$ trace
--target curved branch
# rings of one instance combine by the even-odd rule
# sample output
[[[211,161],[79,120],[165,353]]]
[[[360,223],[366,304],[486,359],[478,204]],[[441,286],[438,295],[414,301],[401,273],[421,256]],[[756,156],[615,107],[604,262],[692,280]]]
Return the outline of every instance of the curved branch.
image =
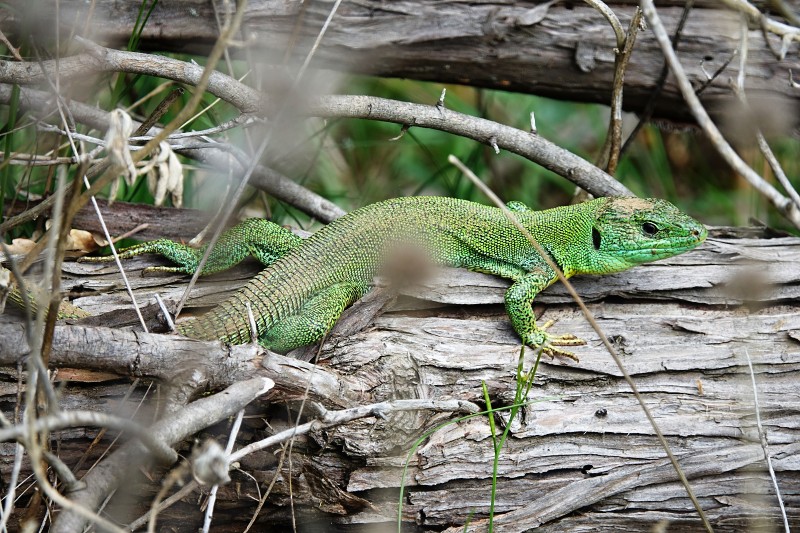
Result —
[[[348,95],[321,96],[309,104],[306,114],[328,118],[355,118],[368,119],[439,130],[475,140],[490,146],[494,143],[500,148],[524,157],[564,177],[596,196],[633,196],[632,192],[609,175],[582,158],[537,135],[485,119],[464,114],[436,106],[416,104],[375,97]]]
[[[122,72],[159,77],[195,87],[200,80],[204,69],[199,65],[159,55],[117,50],[101,46],[79,37],[75,38],[88,49],[88,53],[80,54],[55,60],[37,62],[22,62],[0,61],[0,82],[27,85],[39,84],[57,75],[62,82],[82,78],[93,73],[104,72]],[[253,89],[222,73],[215,71],[209,76],[207,91],[212,94],[221,98],[247,113],[257,113],[263,106],[261,94]]]
[[[36,432],[49,431],[55,431],[78,426],[94,426],[114,429],[130,433],[137,438],[160,460],[167,463],[174,462],[178,459],[176,452],[157,439],[147,430],[131,420],[114,416],[104,413],[89,411],[74,410],[57,413],[43,418],[37,418],[33,424],[32,430]],[[0,441],[27,439],[30,428],[24,425],[16,425],[9,428],[0,430]]]
[[[788,41],[800,41],[800,28],[773,20],[760,12],[758,8],[746,0],[721,0],[724,5],[747,16],[750,21],[761,24],[766,30],[779,36]]]
[[[252,185],[265,191],[280,200],[288,203],[324,222],[329,222],[343,215],[344,211],[335,204],[298,184],[289,178],[266,166],[258,166],[250,181]],[[224,149],[188,149],[179,151],[181,154],[216,168],[226,168],[231,163],[238,170],[243,170],[244,166]],[[68,105],[75,120],[102,131],[108,128],[110,113],[92,106],[71,100]],[[51,105],[51,94],[26,87],[20,87],[20,106],[29,110],[40,110]],[[0,103],[8,103],[12,96],[12,88],[8,85],[0,84]],[[0,234],[17,224],[17,216],[0,224]],[[43,210],[48,207],[46,201],[36,207]],[[19,215],[21,222],[23,217],[31,216],[24,213]],[[161,131],[154,127],[151,132]]]
[[[604,18],[608,21],[614,32],[616,41],[617,48],[621,49],[624,45],[626,37],[626,34],[619,19],[616,15],[605,3],[600,0],[586,0],[584,1],[602,14]]]
[[[436,106],[430,106],[364,96],[323,96],[309,101],[304,112],[310,115],[326,117],[361,118],[434,129],[473,139],[491,146],[494,138],[497,146],[522,156],[564,177],[596,196],[633,196],[632,192],[600,169],[572,153],[536,135],[488,120],[459,113]],[[92,55],[75,57],[90,57],[90,64],[98,69],[151,74],[187,84],[195,84],[202,69],[192,64],[169,58],[110,49],[92,43]],[[261,94],[233,78],[214,71],[207,91],[247,113],[254,112],[264,113]],[[24,84],[34,83],[42,77],[39,64],[0,62],[0,82]],[[67,76],[81,72],[74,66],[75,58],[64,58],[58,63],[63,72],[67,63]],[[44,64],[47,69],[56,69],[54,62]]]

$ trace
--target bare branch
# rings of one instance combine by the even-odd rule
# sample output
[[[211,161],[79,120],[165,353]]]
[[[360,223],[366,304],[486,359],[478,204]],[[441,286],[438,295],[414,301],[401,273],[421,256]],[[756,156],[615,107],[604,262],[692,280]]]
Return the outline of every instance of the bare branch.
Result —
[[[367,417],[383,417],[392,412],[431,410],[472,414],[479,412],[478,406],[471,402],[456,400],[395,400],[360,406],[349,409],[337,411],[328,411],[320,406],[323,410],[319,418],[310,422],[296,426],[262,440],[250,444],[238,450],[229,456],[229,462],[233,463],[256,451],[273,446],[289,440],[296,436],[305,434],[312,430],[318,430],[341,425],[354,420]]]
[[[598,165],[612,175],[616,172],[622,145],[622,108],[625,71],[633,51],[633,47],[642,21],[642,12],[638,7],[630,21],[628,31],[621,46],[615,50],[615,68],[611,104],[611,117],[605,143],[601,157],[601,161]]]
[[[760,25],[768,31],[780,36],[785,40],[794,41],[800,41],[800,28],[779,22],[767,17],[759,11],[757,7],[745,0],[722,0],[722,3],[730,8],[747,16],[749,20]],[[785,55],[785,50],[780,58],[781,60]]]
[[[800,228],[800,209],[789,199],[785,197],[770,184],[749,167],[727,142],[702,105],[684,71],[677,56],[671,46],[669,37],[657,13],[652,0],[640,0],[646,18],[659,43],[684,97],[698,123],[719,153],[732,168],[740,174],[782,214],[796,227]]]
[[[754,410],[760,443],[763,451],[767,466],[781,512],[785,530],[788,533],[791,531],[788,520],[785,507],[784,502],[774,469],[771,454],[769,448],[767,435],[762,423],[761,416],[761,408],[758,397],[758,388],[751,358],[748,350],[744,350],[752,386]]]
[[[178,411],[167,416],[153,425],[150,429],[152,436],[170,445],[174,445],[201,430],[237,412],[256,398],[269,391],[273,384],[270,380],[263,378],[255,378],[247,381],[239,382],[216,394],[197,400]],[[90,509],[96,509],[107,495],[123,482],[125,472],[132,466],[146,464],[149,456],[138,446],[133,443],[128,443],[107,458],[102,469],[94,469],[83,478],[88,488],[73,495],[73,501],[77,504]],[[51,530],[54,533],[66,533],[81,530],[85,523],[84,518],[65,510],[56,519]]]
[[[0,61],[0,82],[12,84],[27,85],[40,84],[57,73],[63,81],[82,78],[97,72],[123,72],[155,76],[194,86],[200,81],[204,68],[199,65],[159,55],[116,50],[100,46],[86,39],[75,37],[81,44],[88,49],[88,53],[42,62],[43,70],[37,63]],[[260,93],[217,71],[213,71],[210,75],[206,91],[221,98],[246,113],[258,113],[264,106]]]
[[[488,120],[436,107],[365,96],[346,96],[334,95],[321,97],[310,103],[307,114],[329,118],[337,117],[370,119],[439,130],[469,138],[491,146],[493,138],[498,147],[526,158],[562,176],[596,196],[632,196],[631,192],[612,177],[585,160],[537,135]]]
[[[67,412],[59,412],[36,420],[31,429],[23,425],[18,425],[5,429],[0,429],[0,441],[19,440],[25,442],[30,439],[30,429],[37,433],[45,431],[56,431],[71,427],[86,426],[92,426],[109,428],[130,433],[143,442],[155,457],[166,463],[171,463],[177,461],[177,454],[170,448],[156,438],[145,428],[130,420],[103,413],[88,411],[72,410]]]
[[[251,184],[319,219],[324,222],[328,222],[344,214],[343,210],[334,204],[268,167],[258,166],[251,180]],[[227,168],[232,164],[240,173],[245,166],[225,150],[190,149],[180,151],[184,155],[216,168]],[[106,130],[110,121],[109,113],[72,100],[68,105],[77,121],[91,126],[102,131]],[[50,104],[50,94],[23,86],[20,90],[20,104],[26,109],[37,111],[48,108]],[[30,220],[49,207],[53,200],[47,200],[35,208],[0,224],[0,234],[20,223]],[[12,96],[12,87],[0,83],[0,102],[8,103]]]
[[[440,130],[469,138],[491,145],[493,137],[497,142],[497,148],[507,150],[527,158],[563,176],[596,196],[628,196],[633,195],[628,189],[586,161],[540,137],[533,137],[525,132],[487,120],[458,113],[439,106],[425,106],[383,99],[358,96],[323,96],[310,102],[305,113],[329,118],[340,117],[373,119]],[[242,111],[248,113],[255,109],[263,113],[260,96],[254,90],[223,74],[214,72],[215,79],[225,77],[225,83],[218,83],[213,94],[235,105]],[[192,72],[195,67],[179,62],[185,69],[177,69],[178,65],[172,65],[163,75],[184,83],[196,82],[197,72]],[[22,77],[18,70],[28,73],[31,69],[21,69],[12,64],[0,70],[0,82],[18,82]],[[131,52],[117,51],[98,47],[103,53],[119,58],[128,58]],[[118,69],[127,64],[120,59],[110,63]],[[145,59],[133,55],[131,61],[135,66]]]
[[[775,156],[761,130],[756,127],[755,132],[757,142],[759,149],[781,185],[798,210],[800,210],[800,197]],[[734,91],[737,96],[744,107],[748,112],[752,113],[745,92],[746,67],[749,49],[748,42],[749,44],[746,22],[743,17],[742,23],[740,27],[741,41],[739,52],[739,70],[735,83],[732,82]]]
[[[616,41],[616,48],[621,49],[624,45],[626,36],[619,19],[613,11],[601,0],[585,0],[586,3],[590,5],[602,14],[610,24],[614,32]]]

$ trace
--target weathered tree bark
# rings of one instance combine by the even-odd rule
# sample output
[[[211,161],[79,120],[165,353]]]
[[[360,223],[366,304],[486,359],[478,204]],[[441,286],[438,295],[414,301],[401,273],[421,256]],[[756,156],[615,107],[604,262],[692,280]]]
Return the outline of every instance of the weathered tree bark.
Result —
[[[467,2],[426,0],[343,2],[313,60],[322,69],[461,84],[531,93],[568,100],[609,103],[612,84],[616,41],[609,25],[597,11],[583,3],[554,3],[547,8],[537,2],[500,0]],[[292,74],[284,68],[286,54],[298,61],[307,53],[334,1],[278,2],[255,0],[249,2],[243,29],[245,49],[264,63],[263,87],[269,92],[288,88]],[[707,109],[719,116],[739,107],[728,80],[737,78],[738,60],[731,61],[740,42],[740,15],[715,3],[696,2],[680,39],[679,53],[687,72],[698,88],[707,83],[707,75],[725,67],[701,95]],[[780,38],[772,34],[767,42],[759,26],[747,31],[749,49],[746,88],[751,104],[770,117],[763,125],[799,126],[798,93],[791,85],[789,71],[800,72],[797,42],[791,45],[785,58],[778,60],[774,51],[780,50]],[[219,34],[215,10],[210,2],[157,3],[141,35],[140,46],[146,49],[205,53]],[[102,42],[128,42],[142,3],[136,0],[104,0],[88,3],[69,0],[59,3],[62,36],[74,32]],[[624,107],[629,110],[641,111],[652,93],[663,64],[662,55],[650,31],[642,31],[638,37],[625,78]],[[693,122],[675,85],[669,78],[655,108],[655,117]],[[0,23],[6,34],[22,28],[47,28],[47,39],[56,22],[55,11],[34,10],[27,21],[12,14]],[[683,2],[663,2],[658,12],[671,32],[677,27]],[[634,9],[628,2],[609,4],[626,26]]]
[[[800,449],[798,431],[800,360],[800,238],[742,236],[720,229],[697,251],[612,276],[575,278],[576,287],[620,352],[716,530],[781,529],[777,500],[767,473],[755,415],[757,409],[791,523],[800,526]],[[258,354],[258,350],[92,326],[57,326],[51,361],[61,388],[62,407],[132,412],[146,391],[141,385],[127,402],[116,405],[128,387],[127,375],[168,384],[191,374],[195,382],[215,389],[260,374],[277,382],[271,401],[250,405],[240,445],[293,426],[297,411],[287,417],[284,399],[296,411],[299,397],[308,389],[307,415],[313,416],[317,404],[336,410],[397,398],[484,401],[481,383],[485,383],[495,408],[512,401],[520,347],[500,304],[505,282],[493,277],[447,269],[411,293],[426,301],[400,299],[391,313],[379,317],[367,331],[344,338],[333,337],[323,346],[319,366],[280,356]],[[595,530],[606,525],[641,530],[662,522],[683,530],[701,530],[700,523],[626,383],[593,332],[559,286],[536,298],[556,332],[572,332],[589,342],[575,350],[581,361],[542,360],[528,405],[512,423],[510,437],[499,457],[496,530],[522,531],[540,524],[547,531]],[[302,530],[344,529],[355,524],[391,522],[395,516],[403,466],[416,438],[456,415],[418,411],[368,418],[298,438],[258,521],[273,526],[290,520],[289,494]],[[487,417],[479,416],[439,428],[410,454],[402,517],[425,531],[443,528],[481,530],[488,512],[493,454]],[[246,456],[218,496],[214,531],[241,531],[274,474],[281,453],[269,449]],[[76,303],[98,313],[126,305],[110,268],[68,262],[65,287],[113,292],[78,298]],[[0,393],[3,413],[13,413],[16,391],[14,364],[27,350],[22,326],[5,315],[0,318],[0,364],[5,365]],[[159,485],[142,476],[127,480],[107,512],[125,524],[145,511]],[[159,515],[159,526],[190,530],[203,521],[196,492]],[[97,431],[76,429],[54,433],[54,447],[67,465],[74,468]],[[203,281],[193,305],[211,305],[250,274],[242,268],[231,276]],[[184,283],[173,277],[132,277],[141,301],[155,288],[170,300]],[[136,420],[149,425],[159,401],[151,392]],[[13,445],[1,444],[3,480],[10,469]],[[751,360],[759,400],[756,407],[747,359]],[[227,427],[204,432],[224,442]],[[528,349],[524,366],[529,371],[535,357]],[[93,448],[88,457],[95,458],[103,448]],[[502,430],[508,416],[495,419]],[[146,261],[131,262],[134,272]]]

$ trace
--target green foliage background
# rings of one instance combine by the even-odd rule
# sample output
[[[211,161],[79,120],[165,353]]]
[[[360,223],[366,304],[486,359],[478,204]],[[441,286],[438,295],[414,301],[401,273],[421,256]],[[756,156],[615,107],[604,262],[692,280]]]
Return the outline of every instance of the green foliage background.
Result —
[[[367,120],[315,120],[295,129],[292,152],[273,153],[268,165],[277,157],[279,165],[293,169],[286,174],[349,210],[382,199],[404,195],[437,194],[486,201],[458,171],[446,162],[450,153],[462,159],[504,199],[520,200],[538,209],[568,203],[575,190],[570,182],[520,157],[504,152],[496,155],[491,147],[438,131],[412,128],[397,140],[399,126]],[[743,225],[753,217],[780,229],[789,227],[742,179],[736,177],[718,158],[711,147],[695,130],[665,131],[651,125],[644,128],[620,162],[616,177],[638,195],[667,198],[710,225]],[[530,113],[534,111],[539,135],[593,162],[603,146],[608,115],[608,106],[562,102],[528,95],[394,79],[351,77],[340,86],[339,92],[370,95],[420,103],[435,104],[444,86],[447,90],[445,105],[451,109],[528,130]],[[107,111],[116,107],[129,108],[134,118],[145,118],[175,84],[147,76],[107,76],[91,87],[92,103]],[[13,105],[0,107],[0,149],[6,155],[13,152],[44,153],[57,147],[59,156],[71,155],[63,138],[36,130],[33,119]],[[39,198],[54,188],[54,168],[13,166],[5,162],[0,165],[1,192],[3,199],[19,202]],[[223,177],[211,171],[194,169],[186,160],[185,206],[211,209],[217,206]],[[244,200],[250,204],[249,215],[271,216],[274,220],[308,226],[310,221],[296,210],[254,191]],[[800,175],[800,144],[797,139],[781,138],[772,143],[789,176]],[[236,110],[220,101],[196,118],[186,129],[208,129],[236,116]],[[153,202],[142,178],[132,187],[123,187],[117,199],[132,202]],[[260,133],[254,129],[249,140],[240,128],[219,136],[247,151]],[[740,147],[745,159],[758,170],[770,174],[755,147]],[[633,114],[624,117],[628,131],[637,120]],[[239,76],[246,72],[246,65],[236,64],[233,74]],[[179,107],[174,106],[161,122],[169,121]],[[208,106],[216,100],[208,94],[203,102]],[[182,98],[183,105],[190,98],[190,86]],[[29,233],[30,226],[13,233]]]

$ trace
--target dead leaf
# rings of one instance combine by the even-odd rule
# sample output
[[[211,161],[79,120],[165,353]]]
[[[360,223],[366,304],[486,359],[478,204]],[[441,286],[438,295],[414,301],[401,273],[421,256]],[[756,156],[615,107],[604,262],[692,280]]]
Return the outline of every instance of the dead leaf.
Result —
[[[169,191],[174,207],[182,207],[183,181],[182,165],[168,143],[162,142],[159,146],[158,153],[147,167],[148,188],[153,195],[155,204],[160,207]]]
[[[35,241],[28,239],[22,238],[12,239],[12,244],[8,248],[8,252],[13,255],[22,254],[26,254],[36,245]]]
[[[95,251],[98,247],[91,232],[83,230],[73,229],[69,232],[67,243],[67,250],[71,250],[85,252],[90,252]]]

